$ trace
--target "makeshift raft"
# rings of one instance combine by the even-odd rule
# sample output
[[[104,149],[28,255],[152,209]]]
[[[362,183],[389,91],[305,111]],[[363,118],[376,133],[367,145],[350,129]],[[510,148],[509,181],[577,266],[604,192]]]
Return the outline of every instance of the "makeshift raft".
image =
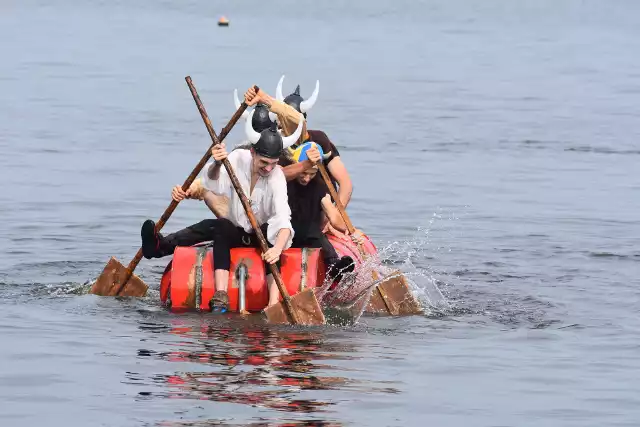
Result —
[[[210,302],[215,291],[213,273],[213,254],[211,244],[188,247],[177,247],[171,260],[165,269],[161,280],[160,299],[165,306],[176,312],[197,310],[210,311]],[[229,308],[230,312],[251,313],[259,312],[265,308],[268,302],[268,293],[265,266],[258,248],[233,248],[231,252],[231,265],[228,284]],[[281,256],[281,274],[285,285],[290,295],[294,295],[307,288],[318,288],[324,284],[326,269],[320,248],[291,248],[284,251]],[[350,256],[354,261],[357,269],[364,262],[356,245],[347,237],[339,237],[328,233],[329,239],[339,256]],[[368,255],[376,255],[378,250],[365,234],[363,247]],[[374,298],[366,311],[380,312],[384,305],[376,304]]]

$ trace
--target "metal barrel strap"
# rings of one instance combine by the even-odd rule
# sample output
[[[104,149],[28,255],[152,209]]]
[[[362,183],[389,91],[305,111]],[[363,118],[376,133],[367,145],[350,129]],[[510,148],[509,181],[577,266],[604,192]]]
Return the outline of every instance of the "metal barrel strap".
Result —
[[[307,282],[307,276],[308,254],[308,248],[302,248],[301,269],[302,267],[301,274],[300,291],[303,291],[305,289]]]
[[[195,271],[195,280],[196,302],[196,309],[200,309],[202,302],[202,287],[203,279],[202,264],[208,250],[208,246],[204,246],[197,249],[197,253]]]
[[[171,295],[171,286],[168,287],[167,298],[165,304],[165,305],[167,308],[171,308],[172,304]]]
[[[246,281],[248,277],[248,269],[245,263],[242,262],[236,266],[235,276],[237,281],[238,287],[238,312],[242,313],[246,311]]]

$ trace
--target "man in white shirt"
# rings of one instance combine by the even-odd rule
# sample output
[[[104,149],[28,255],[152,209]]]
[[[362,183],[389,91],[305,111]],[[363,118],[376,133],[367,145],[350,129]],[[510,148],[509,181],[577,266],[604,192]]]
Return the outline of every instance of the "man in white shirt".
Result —
[[[213,231],[218,222],[213,218],[207,218],[200,222],[165,236],[155,230],[155,222],[147,219],[143,224],[141,230],[143,256],[148,259],[155,258],[161,258],[173,254],[177,246],[190,246],[212,240]],[[177,185],[172,189],[172,199],[179,202],[185,199],[194,199],[204,201],[216,218],[227,217],[228,209],[228,198],[216,195],[206,190],[202,184],[203,178],[196,179],[187,191],[183,191],[181,186]],[[252,127],[257,133],[269,128],[274,124],[267,106],[257,104],[251,117]],[[248,111],[244,116],[245,120],[249,115]],[[247,144],[246,148],[250,148],[251,144]]]
[[[237,149],[228,155],[224,144],[215,145],[212,149],[213,161],[204,166],[202,181],[204,188],[219,196],[225,196],[229,199],[228,212],[225,218],[219,218],[213,230],[214,277],[216,290],[212,302],[212,311],[223,312],[228,309],[228,299],[227,292],[230,264],[230,250],[235,247],[259,247],[259,242],[226,170],[222,168],[222,161],[227,158],[241,186],[250,203],[252,210],[270,247],[262,256],[267,264],[279,264],[281,252],[291,246],[294,232],[291,223],[291,212],[288,202],[286,179],[278,163],[282,150],[293,144],[300,136],[302,129],[302,119],[293,135],[282,137],[278,131],[275,124],[259,133],[252,128],[252,113],[247,119],[245,130],[252,145],[251,149]],[[267,279],[269,291],[269,306],[279,302],[279,292],[272,274],[268,274]]]

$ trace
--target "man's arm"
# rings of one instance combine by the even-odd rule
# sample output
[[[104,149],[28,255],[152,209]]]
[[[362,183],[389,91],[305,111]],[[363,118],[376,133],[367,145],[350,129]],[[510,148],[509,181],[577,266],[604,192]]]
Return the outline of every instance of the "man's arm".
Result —
[[[225,173],[221,173],[221,166],[223,161],[228,158],[231,164],[233,164],[237,151],[235,151],[229,155],[226,151],[224,143],[220,143],[212,148],[212,153],[214,162],[210,162],[205,165],[202,178],[202,183],[204,188],[220,196],[230,197],[231,187],[230,177]]]
[[[328,193],[321,201],[322,208],[325,214],[332,226],[341,232],[345,232],[347,228],[342,216],[337,208],[332,203]]]
[[[284,175],[281,171],[276,169],[271,173],[274,174],[272,184],[272,196],[273,210],[268,222],[266,239],[274,245],[263,256],[266,262],[272,264],[278,261],[283,250],[287,249],[291,246],[294,233],[291,223],[291,210],[288,203],[287,184]]]
[[[294,108],[282,102],[275,99],[261,89],[256,93],[252,86],[245,94],[245,100],[249,105],[253,105],[259,102],[266,105],[270,111],[276,114],[282,127],[284,136],[288,136],[294,133],[301,119],[304,120],[303,116]],[[308,138],[306,120],[304,121],[301,137],[302,142]]]
[[[217,218],[226,218],[228,214],[229,206],[228,207],[229,200],[226,196],[217,195],[210,191],[204,190],[203,200],[207,206],[213,213]]]
[[[177,185],[172,189],[172,199],[177,202],[180,202],[185,199],[192,199],[203,200],[204,192],[204,188],[200,177],[193,181],[193,182],[187,190],[188,191],[183,191],[181,186]]]
[[[223,164],[216,161],[212,163],[211,163],[207,171],[207,175],[209,179],[214,181],[218,180],[220,175],[220,170],[222,165]]]
[[[283,133],[286,136],[293,134],[297,128],[300,120],[304,120],[301,136],[302,142],[308,138],[307,129],[307,124],[302,114],[301,114],[294,108],[284,102],[278,101],[265,94],[264,97],[269,97],[268,103],[269,110],[277,115],[279,122],[282,127]]]
[[[345,209],[350,201],[353,189],[352,181],[340,157],[336,157],[329,162],[328,167],[330,173],[337,182],[339,187],[338,192],[338,196]]]
[[[272,180],[271,185],[272,209],[269,215],[267,233],[267,239],[275,246],[282,235],[282,229],[289,229],[290,233],[285,240],[284,246],[280,247],[284,250],[290,246],[294,233],[291,223],[291,209],[288,202],[287,183],[281,170],[277,169],[272,172]]]
[[[285,176],[286,181],[290,181],[296,178],[303,172],[313,166],[313,163],[309,160],[305,160],[302,162],[294,163],[290,165],[282,167],[281,168]]]
[[[314,144],[306,153],[308,158],[301,162],[294,163],[288,166],[282,167],[286,180],[290,181],[296,178],[304,171],[312,167],[316,164],[322,160],[322,158],[318,149]]]
[[[278,248],[280,252],[283,250],[287,243],[291,235],[291,230],[288,228],[283,228],[279,230],[276,241],[274,247]]]
[[[275,264],[280,258],[282,252],[286,244],[290,237],[291,230],[287,228],[283,228],[278,231],[276,242],[274,246],[266,251],[262,256],[265,261],[269,264]]]

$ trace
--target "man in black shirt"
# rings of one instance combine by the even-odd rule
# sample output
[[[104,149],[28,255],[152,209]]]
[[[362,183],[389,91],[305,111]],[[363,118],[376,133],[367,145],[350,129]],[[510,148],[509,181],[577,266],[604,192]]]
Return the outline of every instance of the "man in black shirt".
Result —
[[[327,275],[330,279],[339,281],[343,273],[353,271],[355,266],[351,257],[346,256],[339,259],[335,250],[322,230],[326,218],[333,227],[342,232],[346,231],[346,226],[339,211],[333,204],[325,183],[318,173],[318,166],[314,166],[305,170],[287,183],[288,200],[291,211],[291,223],[294,230],[294,237],[291,247],[298,248],[308,247],[315,248],[322,248],[323,257],[327,270]],[[310,141],[298,147],[292,158],[281,158],[280,164],[283,165],[310,160],[315,164],[323,158],[322,148]]]

